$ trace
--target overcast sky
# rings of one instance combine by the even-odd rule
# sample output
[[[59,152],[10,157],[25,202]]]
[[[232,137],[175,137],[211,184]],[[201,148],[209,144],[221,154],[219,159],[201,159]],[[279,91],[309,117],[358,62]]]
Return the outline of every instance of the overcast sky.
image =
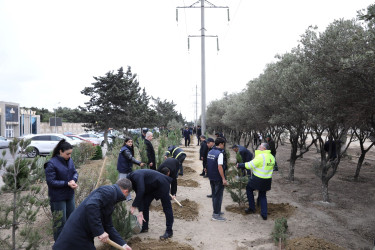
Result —
[[[108,0],[104,1],[86,0],[0,0],[0,101],[16,102],[25,107],[47,108],[51,111],[58,106],[74,108],[84,104],[87,98],[79,92],[94,82],[93,76],[104,76],[107,72],[130,66],[139,77],[140,86],[145,88],[148,95],[177,103],[177,110],[188,120],[195,120],[196,86],[198,94],[198,118],[200,114],[201,62],[200,38],[190,38],[190,50],[188,51],[187,36],[192,35],[200,35],[200,9],[179,9],[176,23],[176,7],[193,5],[198,0]],[[206,38],[206,102],[221,98],[224,92],[232,93],[240,91],[246,87],[246,83],[262,73],[267,63],[273,62],[275,54],[282,54],[297,46],[301,35],[311,25],[316,25],[322,32],[327,25],[340,18],[350,19],[355,18],[358,10],[364,9],[374,2],[369,0],[317,0],[313,1],[295,0],[270,0],[266,1],[236,0],[209,0],[217,6],[228,6],[230,10],[230,19],[228,23],[226,8],[205,9],[205,23],[206,35],[217,35],[219,39],[219,53],[217,49],[215,38]]]

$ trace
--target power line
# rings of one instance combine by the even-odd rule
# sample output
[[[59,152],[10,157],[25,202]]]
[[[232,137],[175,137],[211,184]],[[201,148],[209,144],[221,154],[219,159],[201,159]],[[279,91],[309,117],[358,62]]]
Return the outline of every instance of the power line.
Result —
[[[189,6],[176,7],[176,21],[178,21],[178,9],[183,8],[181,9],[192,8],[201,8],[201,30],[200,28],[201,34],[199,35],[188,35],[188,50],[190,47],[190,37],[201,37],[201,124],[202,134],[204,134],[206,129],[206,85],[205,80],[206,82],[205,71],[205,37],[216,37],[217,41],[217,50],[219,50],[218,36],[208,35],[205,34],[205,15],[204,8],[226,8],[228,11],[228,22],[229,20],[229,7],[225,6],[217,6],[210,2],[206,0],[199,0]],[[208,5],[204,6],[206,2]],[[197,5],[200,3],[200,6]]]

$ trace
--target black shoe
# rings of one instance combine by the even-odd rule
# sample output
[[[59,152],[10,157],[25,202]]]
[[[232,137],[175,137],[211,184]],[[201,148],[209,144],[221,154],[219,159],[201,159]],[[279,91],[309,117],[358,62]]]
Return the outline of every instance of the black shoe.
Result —
[[[165,232],[164,235],[160,236],[161,241],[162,240],[165,240],[172,237],[173,235],[173,233],[171,233]]]
[[[246,214],[251,214],[255,213],[255,211],[249,208],[247,208],[244,210]]]
[[[200,175],[200,176],[204,176],[205,174],[204,170]]]
[[[208,198],[212,198],[212,193],[211,195],[207,195]]]
[[[208,178],[208,175],[206,174],[202,177],[207,178]]]
[[[141,233],[145,233],[148,232],[148,229],[141,228],[143,229],[139,232]]]
[[[267,220],[267,216],[265,216],[261,215],[261,217],[264,219],[262,220]]]
[[[178,174],[181,176],[183,176],[183,174],[181,173]]]

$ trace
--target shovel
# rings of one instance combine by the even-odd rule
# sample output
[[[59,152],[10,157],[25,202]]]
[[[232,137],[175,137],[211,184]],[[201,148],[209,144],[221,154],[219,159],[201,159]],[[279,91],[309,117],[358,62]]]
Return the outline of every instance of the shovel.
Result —
[[[124,248],[118,244],[109,239],[108,239],[106,243],[107,243],[113,247],[120,250],[123,250]]]
[[[181,208],[182,206],[178,201],[176,198],[173,198],[174,202],[175,201]],[[172,195],[170,194],[171,199],[172,197]]]

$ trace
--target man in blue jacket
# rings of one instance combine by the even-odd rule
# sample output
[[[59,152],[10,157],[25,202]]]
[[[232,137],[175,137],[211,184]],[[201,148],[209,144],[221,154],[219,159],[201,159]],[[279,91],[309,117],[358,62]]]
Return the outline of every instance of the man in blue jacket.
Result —
[[[243,147],[245,146],[237,145],[236,144],[232,146],[233,151],[237,154],[238,152],[241,157],[241,161],[238,161],[237,159],[237,163],[243,163],[251,161],[253,159],[253,155],[247,148]],[[250,170],[248,170],[246,171],[249,176],[251,175]]]
[[[170,185],[172,181],[172,178],[160,173],[160,172],[148,169],[139,169],[129,174],[127,178],[132,182],[132,185],[136,194],[136,198],[135,198],[131,208],[132,215],[137,207],[138,208],[139,214],[138,219],[143,221],[142,230],[141,232],[148,232],[149,214],[149,207],[153,199],[159,200],[160,198],[162,204],[163,210],[165,214],[166,220],[166,230],[164,234],[159,238],[163,240],[167,239],[173,236],[173,232],[172,228],[174,220],[172,207],[169,194],[170,190]]]
[[[57,240],[53,246],[53,250],[79,250],[96,249],[94,243],[94,238],[97,237],[101,242],[106,242],[110,239],[123,247],[124,249],[131,250],[131,249],[122,238],[112,224],[112,215],[116,203],[123,201],[132,189],[132,184],[127,178],[122,178],[113,185],[102,186],[92,192],[79,206],[70,216],[65,225]]]
[[[215,146],[209,152],[207,158],[207,173],[210,181],[212,196],[212,201],[213,209],[212,220],[217,221],[224,221],[227,220],[220,215],[222,215],[221,208],[223,196],[224,186],[228,185],[225,177],[223,165],[224,165],[224,161],[223,150],[225,146],[225,140],[219,137],[215,141]]]

